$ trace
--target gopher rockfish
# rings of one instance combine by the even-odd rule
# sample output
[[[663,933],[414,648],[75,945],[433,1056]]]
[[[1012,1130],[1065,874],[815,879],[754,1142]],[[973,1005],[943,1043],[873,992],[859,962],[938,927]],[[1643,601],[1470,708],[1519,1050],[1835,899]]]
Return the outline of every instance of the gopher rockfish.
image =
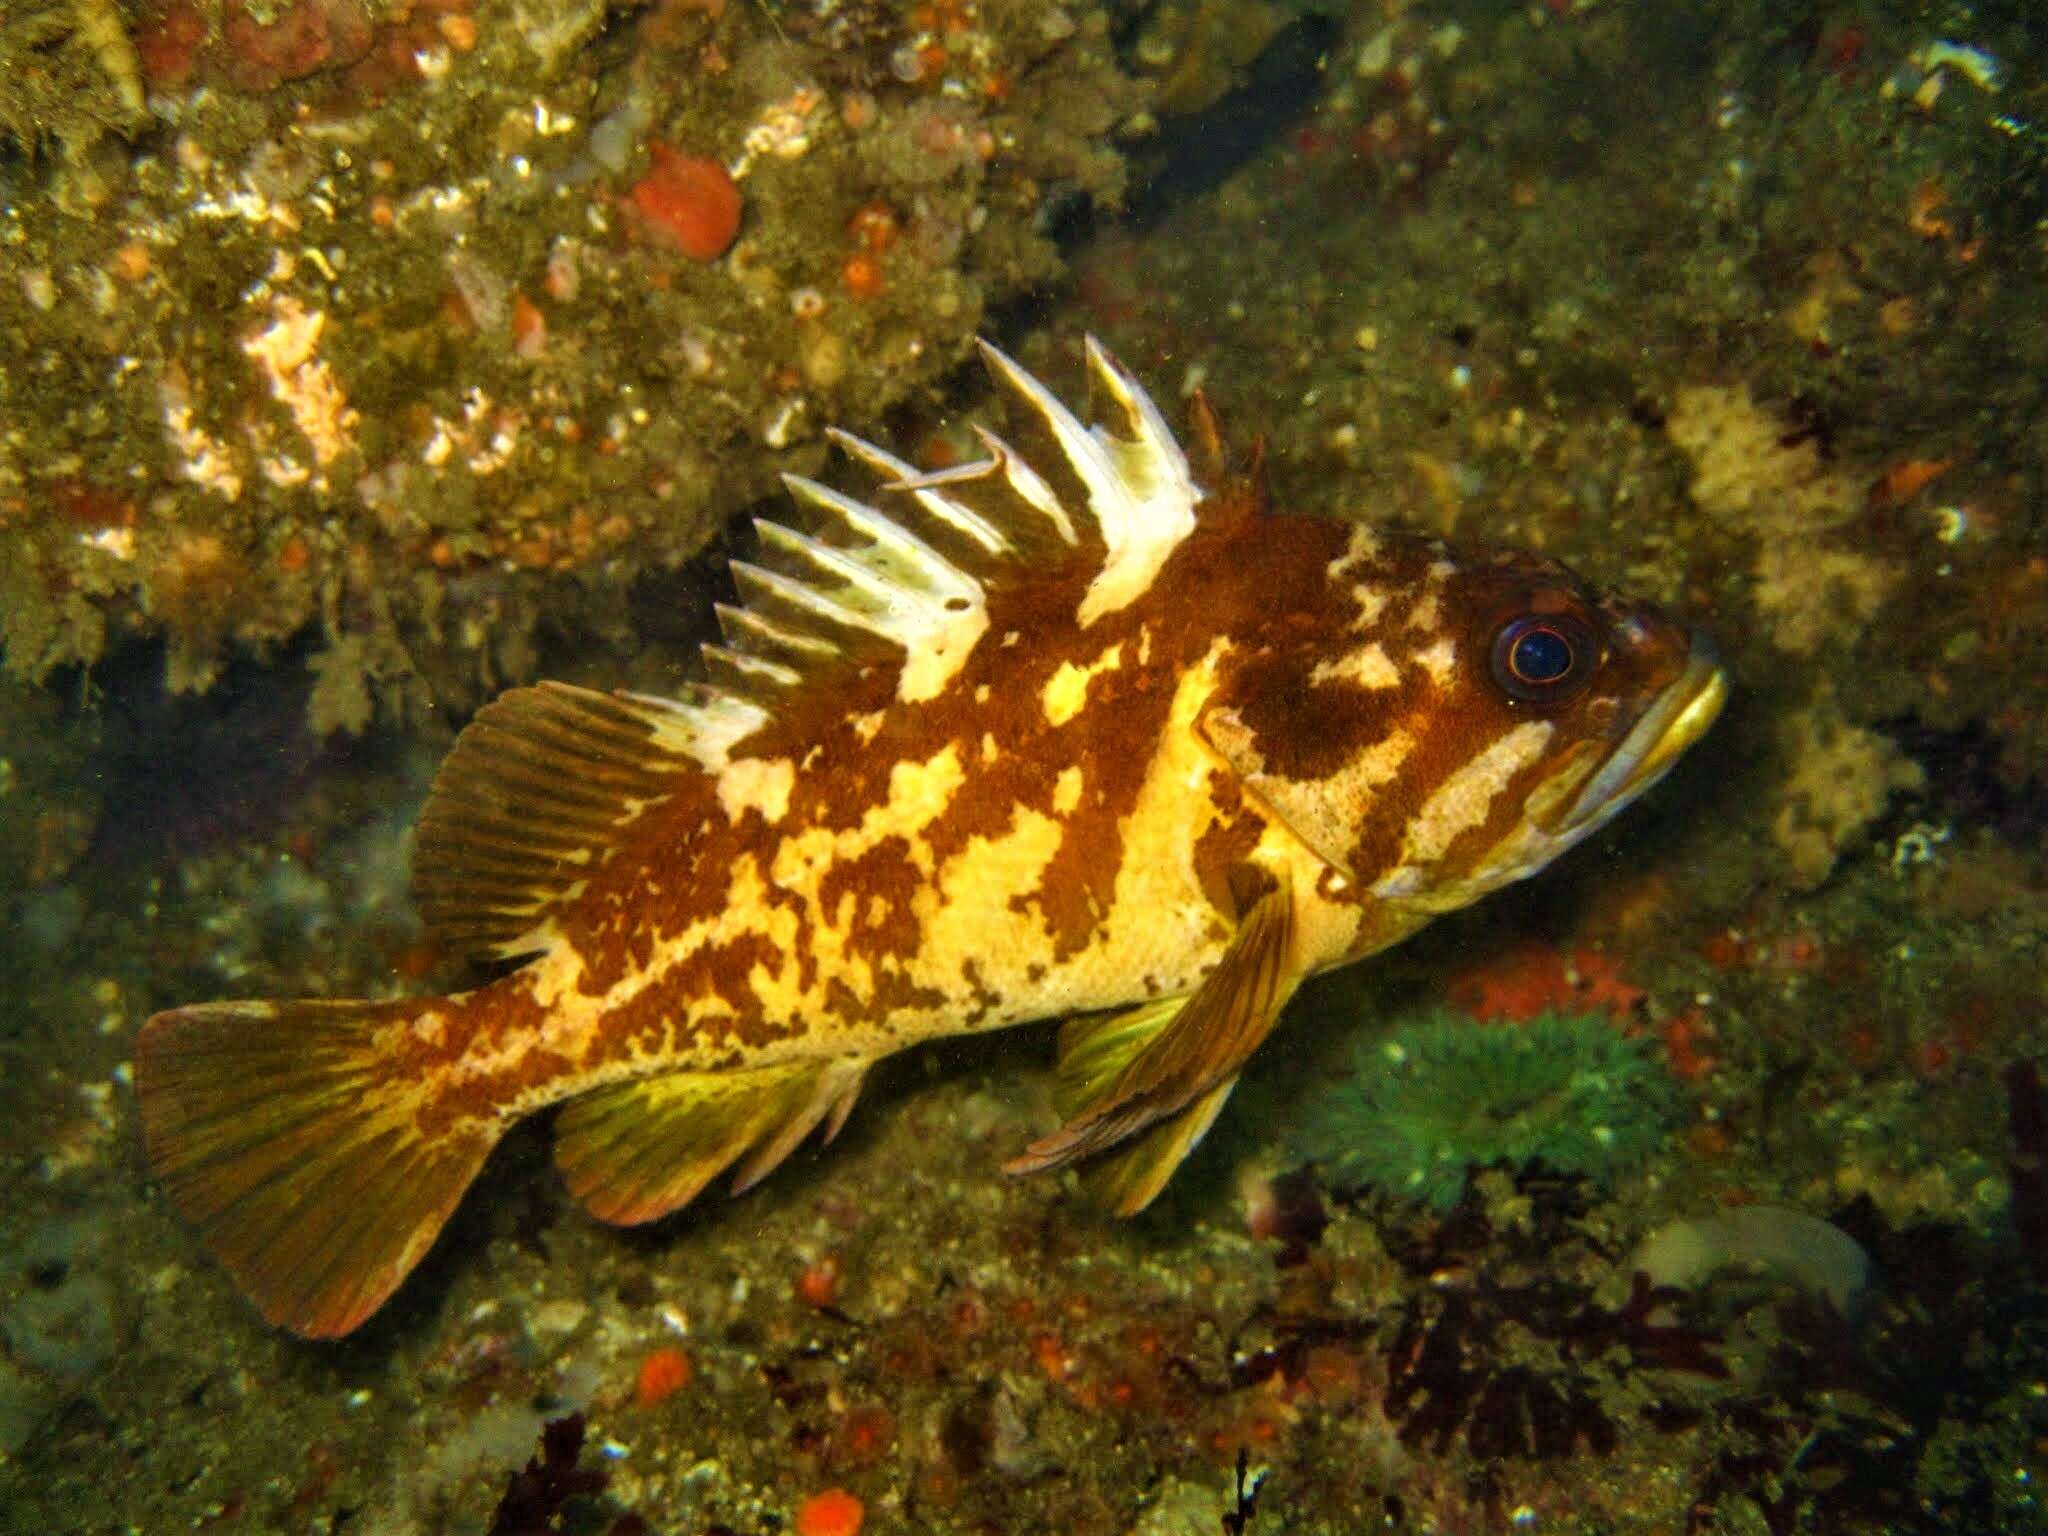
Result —
[[[1059,1016],[1058,1126],[1007,1165],[1020,1173],[1096,1158],[1108,1202],[1125,1214],[1146,1206],[1207,1129],[1295,988],[1549,863],[1657,781],[1718,714],[1727,684],[1707,642],[1645,606],[1597,593],[1555,562],[1268,509],[1256,453],[1233,469],[1199,396],[1186,454],[1136,380],[1091,340],[1086,362],[1101,421],[1087,426],[1009,357],[982,348],[1015,427],[976,463],[928,474],[843,433],[835,441],[881,482],[871,501],[792,475],[795,517],[762,522],[698,681],[672,700],[548,683],[511,690],[477,714],[438,773],[416,833],[414,894],[435,940],[521,966],[474,990],[420,1000],[211,1002],[157,1014],[137,1042],[137,1087],[149,1159],[171,1199],[269,1321],[309,1337],[347,1334],[380,1306],[421,1258],[508,1125],[557,1102],[555,1159],[576,1199],[607,1223],[645,1223],[682,1207],[725,1169],[751,1187],[816,1130],[838,1132],[874,1062],[917,1042]]]

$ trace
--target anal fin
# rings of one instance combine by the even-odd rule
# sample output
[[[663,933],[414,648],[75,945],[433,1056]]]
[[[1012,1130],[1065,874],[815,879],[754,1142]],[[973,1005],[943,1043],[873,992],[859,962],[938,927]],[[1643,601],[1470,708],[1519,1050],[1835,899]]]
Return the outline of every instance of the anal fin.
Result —
[[[1292,900],[1285,887],[1275,886],[1251,902],[1228,951],[1202,984],[1184,999],[1159,1000],[1124,1012],[1074,1021],[1062,1032],[1057,1100],[1066,1123],[1005,1165],[1005,1172],[1020,1174],[1065,1166],[1144,1133],[1106,1177],[1119,1213],[1132,1213],[1150,1201],[1214,1119],[1244,1063],[1264,1040],[1299,980],[1292,964]]]
[[[572,1194],[594,1217],[620,1226],[654,1221],[688,1204],[719,1174],[746,1157],[735,1179],[734,1193],[743,1192],[772,1172],[823,1121],[828,1143],[843,1125],[856,1099],[867,1062],[855,1058],[826,1062],[794,1062],[745,1070],[673,1072],[599,1089],[569,1102],[556,1122],[556,1162]]]

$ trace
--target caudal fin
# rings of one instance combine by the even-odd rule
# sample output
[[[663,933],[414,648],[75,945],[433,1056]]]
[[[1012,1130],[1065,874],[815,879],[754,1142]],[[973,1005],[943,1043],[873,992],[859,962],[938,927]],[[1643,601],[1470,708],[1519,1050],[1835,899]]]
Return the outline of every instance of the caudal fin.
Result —
[[[347,1334],[377,1310],[426,1252],[499,1136],[497,1122],[468,1121],[429,1137],[415,1123],[416,1097],[398,1092],[378,1063],[383,1044],[432,1003],[404,1002],[236,1002],[193,1006],[158,1014],[145,1024],[137,1044],[136,1083],[149,1162],[173,1202],[268,1321],[306,1337],[327,1338]]]

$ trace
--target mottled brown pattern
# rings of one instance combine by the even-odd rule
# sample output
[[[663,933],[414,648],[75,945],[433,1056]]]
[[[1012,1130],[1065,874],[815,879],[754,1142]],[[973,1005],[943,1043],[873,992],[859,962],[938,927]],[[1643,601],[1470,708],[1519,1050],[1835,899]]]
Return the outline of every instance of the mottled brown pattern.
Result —
[[[1063,769],[1082,769],[1082,801],[1062,819],[1065,835],[1039,886],[1026,900],[1037,905],[1061,958],[1084,947],[1108,910],[1122,856],[1121,822],[1131,811],[1158,742],[1178,674],[1206,650],[1251,557],[1266,550],[1265,563],[1279,564],[1242,494],[1204,507],[1205,525],[1171,558],[1146,597],[1083,631],[1071,619],[1090,569],[1065,579],[1020,583],[994,594],[988,633],[943,695],[909,707],[893,703],[894,677],[877,674],[849,692],[821,691],[743,745],[741,751],[766,757],[794,755],[806,763],[789,817],[776,832],[789,835],[811,826],[846,831],[886,798],[890,769],[900,761],[923,761],[950,742],[967,768],[967,783],[922,835],[939,867],[978,838],[999,839],[1013,828],[1020,808],[1052,816],[1055,787]],[[1120,643],[1123,663],[1094,677],[1084,709],[1060,726],[1047,721],[1041,702],[1046,684],[1064,664],[1087,666]],[[883,719],[872,739],[863,744],[847,721],[872,707]],[[1139,633],[1149,628],[1154,636],[1150,665],[1137,666]],[[983,758],[984,737],[995,742],[994,761]]]
[[[1177,675],[1206,650],[1216,631],[1257,618],[1262,626],[1306,599],[1344,537],[1341,528],[1291,520],[1258,521],[1247,489],[1204,508],[1204,526],[1172,557],[1145,598],[1082,632],[1070,617],[1091,570],[1083,565],[1068,578],[1018,583],[995,594],[988,634],[944,695],[907,708],[894,702],[894,667],[869,667],[813,691],[737,751],[742,755],[791,758],[801,764],[788,812],[774,828],[752,813],[728,823],[706,778],[638,817],[560,926],[585,965],[578,989],[599,996],[652,962],[663,943],[723,901],[730,869],[743,857],[769,868],[779,841],[815,829],[848,832],[887,797],[891,769],[954,744],[968,770],[967,783],[922,836],[940,866],[977,838],[1000,838],[1023,807],[1051,816],[1060,771],[1082,768],[1082,801],[1063,819],[1065,835],[1032,896],[1061,957],[1084,948],[1109,908],[1122,855],[1121,822],[1130,814],[1161,732]],[[800,911],[797,961],[808,984],[817,964],[808,941],[811,920],[832,920],[849,896],[855,921],[849,951],[870,960],[915,954],[918,933],[909,907],[918,878],[904,839],[894,838],[824,875],[822,914]],[[601,1050],[638,1050],[654,1038],[654,1016],[675,1017],[694,987],[733,1006],[742,1036],[763,1028],[745,978],[763,948],[703,951],[683,962],[602,1029]],[[1086,666],[1120,643],[1124,664],[1095,676],[1084,710],[1058,727],[1046,720],[1041,701],[1046,683],[1065,662]],[[874,1010],[842,985],[830,991],[825,1012],[846,1018]],[[1138,636],[1152,630],[1151,664],[1138,667]],[[879,725],[865,741],[851,721],[879,714]],[[889,903],[883,923],[869,923],[871,895]],[[768,900],[797,905],[802,898],[770,888]],[[983,761],[983,738],[996,742],[995,761]]]
[[[1472,871],[1500,844],[1521,817],[1528,796],[1544,778],[1555,771],[1558,759],[1554,754],[1550,755],[1515,772],[1494,799],[1483,821],[1457,835],[1431,867],[1440,879],[1457,879]]]
[[[865,1015],[868,1019],[885,1018],[900,1012],[938,1007],[949,1001],[946,993],[916,984],[898,970],[891,969],[878,972]]]
[[[535,1089],[564,1079],[577,1065],[563,1052],[535,1043],[522,1050],[515,1059],[503,1067],[448,1076],[421,1105],[414,1118],[415,1129],[429,1142],[467,1122],[487,1124],[495,1120],[506,1104],[516,1102]]]
[[[1244,658],[1219,692],[1218,703],[1236,711],[1253,734],[1268,771],[1292,780],[1324,779],[1365,749],[1386,738],[1400,720],[1429,705],[1432,683],[1408,653],[1439,638],[1438,631],[1405,628],[1408,601],[1422,590],[1426,567],[1443,553],[1435,542],[1396,534],[1382,535],[1380,553],[1332,581],[1326,567],[1343,551],[1348,532],[1340,523],[1286,518],[1269,525],[1287,532],[1278,568],[1260,568],[1258,577],[1273,584],[1270,594],[1248,591],[1249,609],[1227,633],[1243,638]],[[1392,689],[1371,689],[1337,679],[1313,684],[1311,675],[1319,665],[1373,640],[1382,643],[1401,681]],[[1376,624],[1359,629],[1351,588],[1361,583],[1392,599]]]
[[[548,1012],[534,999],[531,976],[518,972],[489,987],[463,997],[421,1000],[401,1028],[388,1033],[376,1058],[379,1075],[397,1093],[410,1093],[423,1084],[431,1086],[444,1077],[450,1068],[481,1049],[500,1050],[537,1037],[547,1022]]]
[[[564,910],[558,922],[564,940],[580,957],[583,964],[582,991],[601,996],[627,976],[647,968],[657,938],[675,932],[704,907],[706,889],[722,889],[729,869],[743,854],[764,858],[772,845],[767,828],[757,816],[729,825],[709,776],[701,773],[684,778],[670,798],[648,805],[619,835],[613,854],[587,875],[583,895]]]
[[[899,967],[919,952],[917,844],[937,869],[981,839],[1001,840],[1028,810],[1058,821],[1062,835],[1035,888],[1012,898],[1012,908],[1040,917],[1053,963],[1084,951],[1109,914],[1124,853],[1123,835],[1159,743],[1178,679],[1226,635],[1217,703],[1235,710],[1271,773],[1313,784],[1403,728],[1415,744],[1357,824],[1352,869],[1365,885],[1398,862],[1407,822],[1442,781],[1519,716],[1486,673],[1489,627],[1538,591],[1582,602],[1575,585],[1548,566],[1479,560],[1436,582],[1438,624],[1411,622],[1445,549],[1435,541],[1388,533],[1374,553],[1330,577],[1350,530],[1329,521],[1266,516],[1247,485],[1204,505],[1200,522],[1137,600],[1083,630],[1072,619],[1092,566],[1012,582],[991,592],[988,630],[942,694],[908,706],[895,701],[896,664],[851,667],[797,698],[734,754],[799,764],[786,813],[774,826],[753,810],[729,820],[705,774],[630,824],[559,925],[583,963],[578,990],[599,997],[634,973],[659,972],[638,997],[603,1017],[581,1065],[657,1052],[692,1003],[715,997],[726,1007],[699,1039],[753,1043],[802,1033],[828,1021],[872,1024],[895,1008],[939,1006],[946,999],[910,984]],[[768,885],[763,899],[798,915],[793,956],[760,934],[676,954],[673,940],[725,902],[733,870],[746,861],[767,872],[783,839],[853,831],[888,798],[893,768],[926,762],[950,745],[965,781],[926,826],[895,835],[823,872],[818,901]],[[1211,827],[1190,830],[1201,887],[1224,921],[1236,915],[1228,878],[1256,845],[1264,819],[1227,788]],[[779,973],[793,960],[807,992],[819,978],[819,926],[848,929],[844,949],[871,977],[827,975],[819,1020],[769,1019],[747,979],[757,964]],[[1312,674],[1320,664],[1377,641],[1395,672],[1392,687]],[[1044,711],[1045,686],[1064,665],[1093,670],[1083,708],[1055,725]],[[1496,840],[1520,799],[1509,794],[1450,851],[1454,862]],[[1415,657],[1450,630],[1458,642],[1458,670],[1441,686]],[[1578,732],[1602,733],[1597,691],[1570,705]],[[1053,811],[1061,772],[1080,769],[1081,799],[1062,816]],[[1375,622],[1361,625],[1354,587],[1387,599]],[[970,1014],[985,1018],[997,1005],[970,984]],[[1097,668],[1114,646],[1121,664]]]
[[[846,952],[878,963],[888,957],[903,959],[915,954],[921,945],[922,927],[913,906],[926,880],[912,859],[909,841],[901,835],[890,835],[857,857],[840,862],[824,874],[819,887],[820,916],[828,925],[849,929]]]
[[[1052,956],[1059,961],[1085,948],[1109,910],[1122,857],[1121,822],[1133,809],[1171,704],[1171,690],[1151,667],[1140,669],[1135,663],[1135,627],[1126,615],[1115,640],[1106,634],[1091,638],[1087,654],[1060,660],[1091,661],[1121,639],[1124,663],[1093,677],[1083,710],[1064,725],[1033,731],[1011,749],[1012,755],[1031,760],[1035,781],[1025,804],[1052,815],[1052,790],[1060,771],[1073,764],[1082,772],[1081,800],[1063,817],[1063,836],[1035,891],[1013,900],[1013,906],[1036,905],[1053,940]],[[1028,707],[1038,708],[1035,690]]]
[[[827,978],[825,986],[824,1010],[828,1016],[841,1019],[852,1019],[862,1016],[868,1003],[838,976]]]
[[[1490,711],[1453,707],[1446,701],[1404,712],[1404,718],[1415,739],[1394,780],[1376,792],[1376,815],[1362,820],[1346,863],[1360,884],[1367,887],[1400,864],[1409,823],[1437,786],[1509,724]],[[1426,687],[1418,690],[1418,702],[1426,706],[1437,698],[1436,690]]]
[[[353,1328],[417,1260],[506,1123],[549,1102],[658,1073],[757,1068],[717,1092],[789,1127],[759,1154],[774,1163],[834,1094],[842,1112],[869,1062],[920,1039],[1163,995],[1188,1000],[1159,1039],[1012,1169],[1053,1167],[1174,1116],[1190,1115],[1171,1136],[1140,1138],[1111,1178],[1126,1214],[1155,1195],[1303,976],[1381,946],[1557,854],[1654,778],[1713,718],[1726,682],[1680,629],[1631,604],[1598,602],[1569,573],[1534,558],[1453,556],[1432,540],[1265,514],[1260,479],[1221,480],[1211,418],[1196,408],[1201,475],[1227,488],[1199,507],[1125,501],[1101,459],[1083,475],[1025,421],[1016,438],[1082,530],[1075,549],[986,465],[946,485],[1013,540],[1006,557],[945,570],[820,491],[807,497],[864,577],[788,530],[763,536],[763,565],[737,571],[750,610],[705,657],[715,691],[678,710],[551,684],[517,691],[487,709],[452,754],[423,823],[420,894],[443,932],[533,963],[475,993],[411,1004],[208,1005],[152,1019],[137,1052],[153,1158],[270,1317],[323,1337]],[[346,1134],[318,1176],[345,1195],[405,1176],[411,1203],[380,1233],[373,1215],[307,1223],[304,1191],[271,1175],[280,1147],[313,1146],[332,1121]],[[1129,492],[1154,495],[1179,482],[1177,461],[1130,415]],[[909,602],[876,603],[871,581],[912,571],[952,616],[921,636]],[[282,1108],[208,1079],[224,1059],[284,1076]],[[767,652],[799,658],[820,641],[843,649],[786,698]],[[1641,720],[1595,804],[1578,804],[1586,767]],[[1549,647],[1514,653],[1503,622],[1533,612],[1558,633]],[[317,1032],[302,1061],[265,1031],[294,1007]],[[928,487],[875,500],[908,521],[937,519]],[[300,1261],[326,1240],[369,1284]],[[253,1117],[254,1138],[226,1138],[214,1127],[225,1112]],[[590,1183],[573,1184],[600,1215],[628,1216]],[[1127,386],[1097,357],[1095,380],[1121,401]],[[1518,666],[1494,676],[1495,640]],[[1558,638],[1585,667],[1558,669]]]
[[[1212,779],[1212,793],[1218,817],[1196,840],[1193,853],[1194,867],[1203,892],[1222,921],[1234,924],[1241,915],[1232,878],[1257,845],[1265,824],[1263,818],[1246,806],[1236,780],[1219,774]]]
[[[675,1033],[693,1003],[716,997],[729,1011],[699,1022],[699,1039],[715,1047],[730,1041],[752,1048],[802,1030],[802,1023],[769,1020],[749,978],[757,965],[776,972],[783,964],[783,952],[764,934],[746,933],[724,942],[708,943],[674,956],[632,999],[607,1011],[583,1054],[586,1069],[623,1058],[648,1058],[680,1047]]]
[[[1310,674],[1327,653],[1317,650],[1318,635],[1287,636],[1291,643],[1246,658],[1219,693],[1218,703],[1234,711],[1250,732],[1267,771],[1286,779],[1308,782],[1328,778],[1366,748],[1386,739],[1403,720],[1428,706],[1434,688],[1426,673],[1412,665],[1403,666],[1398,686],[1374,690],[1340,678],[1314,683]]]
[[[971,959],[962,964],[962,977],[967,993],[972,1000],[972,1007],[962,1016],[962,1023],[971,1026],[977,1024],[990,1015],[1002,1003],[1002,998],[986,985],[978,965]]]

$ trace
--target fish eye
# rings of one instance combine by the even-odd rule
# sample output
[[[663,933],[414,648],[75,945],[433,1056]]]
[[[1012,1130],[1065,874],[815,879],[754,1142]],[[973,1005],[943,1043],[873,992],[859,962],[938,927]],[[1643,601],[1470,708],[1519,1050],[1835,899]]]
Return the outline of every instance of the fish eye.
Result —
[[[1495,681],[1510,697],[1525,702],[1557,703],[1577,692],[1589,678],[1598,658],[1597,642],[1586,624],[1573,614],[1563,613],[1525,613],[1509,620],[1497,631],[1491,651],[1491,668]]]
[[[1507,653],[1508,667],[1517,681],[1533,685],[1551,684],[1562,678],[1571,668],[1574,658],[1569,640],[1552,627],[1532,626],[1521,631],[1512,642]]]

